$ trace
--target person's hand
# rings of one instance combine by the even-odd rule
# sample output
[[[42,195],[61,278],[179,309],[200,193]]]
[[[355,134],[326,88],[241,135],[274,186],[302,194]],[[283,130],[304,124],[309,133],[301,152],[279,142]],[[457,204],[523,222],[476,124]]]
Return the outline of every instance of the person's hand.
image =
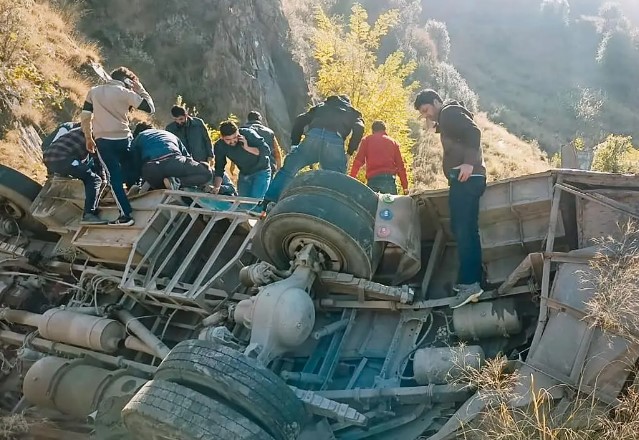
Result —
[[[458,181],[462,182],[466,182],[470,177],[474,168],[473,165],[467,164],[463,164],[456,167],[454,167],[454,169],[458,169],[460,170],[458,178]]]
[[[86,147],[87,151],[91,153],[95,153],[96,151],[96,144],[93,138],[92,137],[86,139]]]
[[[404,195],[408,195],[408,188],[406,187],[407,188],[403,188],[403,191]]]
[[[210,186],[207,192],[211,194],[217,195],[219,193],[220,187]]]
[[[238,135],[238,142],[242,144],[243,148],[247,149],[248,145],[246,138],[242,135]]]
[[[132,86],[132,90],[136,92],[137,93],[143,90],[145,90],[144,89],[138,78],[131,80]]]

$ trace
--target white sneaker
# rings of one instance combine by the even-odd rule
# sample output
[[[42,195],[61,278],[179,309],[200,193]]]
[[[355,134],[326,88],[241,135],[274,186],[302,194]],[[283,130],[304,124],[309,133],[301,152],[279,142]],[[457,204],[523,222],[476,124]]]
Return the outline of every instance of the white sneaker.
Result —
[[[458,284],[458,293],[453,301],[450,305],[450,308],[453,309],[460,307],[467,304],[471,302],[478,302],[479,299],[483,291],[478,282],[471,284]]]

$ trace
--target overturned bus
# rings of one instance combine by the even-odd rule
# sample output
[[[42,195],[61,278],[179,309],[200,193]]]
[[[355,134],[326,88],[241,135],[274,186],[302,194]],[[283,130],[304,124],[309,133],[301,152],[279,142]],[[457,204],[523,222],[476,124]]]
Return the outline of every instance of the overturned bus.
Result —
[[[453,310],[449,307],[457,269],[456,245],[450,231],[446,189],[407,196],[378,195],[348,175],[316,170],[298,175],[265,219],[255,219],[246,213],[259,201],[174,190],[153,191],[131,198],[136,223],[133,227],[80,226],[84,193],[81,181],[52,177],[43,187],[6,166],[0,169],[0,347],[7,366],[0,371],[0,403],[5,411],[19,412],[31,407],[70,416],[88,424],[95,439],[117,439],[435,439],[453,438],[481,415],[486,403],[475,388],[461,377],[459,359],[477,368],[490,359],[504,355],[521,377],[516,405],[524,405],[534,388],[550,389],[555,405],[570,402],[576,392],[587,392],[605,405],[614,405],[631,378],[627,367],[639,359],[638,345],[622,336],[608,334],[588,320],[585,305],[591,292],[580,289],[580,280],[596,250],[593,239],[619,233],[618,223],[639,217],[639,182],[635,177],[569,170],[557,170],[490,183],[481,201],[480,227],[486,290],[479,301]],[[117,207],[102,204],[102,217],[117,217]]]

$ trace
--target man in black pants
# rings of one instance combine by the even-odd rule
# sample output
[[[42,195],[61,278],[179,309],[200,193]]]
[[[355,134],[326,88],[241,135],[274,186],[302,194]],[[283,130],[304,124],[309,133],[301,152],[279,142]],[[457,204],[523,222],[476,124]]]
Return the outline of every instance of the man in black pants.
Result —
[[[479,201],[486,188],[486,171],[481,146],[481,131],[474,122],[472,113],[466,109],[462,102],[451,100],[443,101],[439,94],[433,90],[427,89],[418,93],[413,106],[424,117],[435,123],[436,130],[440,135],[443,151],[443,168],[449,183],[449,204],[451,228],[457,242],[459,269],[457,283],[453,288],[457,295],[450,308],[456,308],[478,300],[483,291],[480,285],[482,278],[482,253],[478,227]]]
[[[102,181],[101,177],[91,168],[91,157],[86,148],[86,139],[83,131],[78,127],[64,134],[51,143],[43,153],[43,160],[50,174],[56,173],[77,178],[83,181],[85,190],[85,196],[84,213],[80,224],[89,225],[107,224],[107,221],[98,217],[98,197]]]
[[[152,125],[142,122],[137,124],[134,133],[134,139],[132,143],[132,149],[135,153],[142,167],[141,175],[148,182],[152,189],[164,188],[162,187],[177,189],[172,180],[178,178],[182,187],[193,187],[208,184],[212,179],[212,174],[210,169],[206,164],[195,161],[189,154],[180,140],[173,134],[164,130],[155,129]]]

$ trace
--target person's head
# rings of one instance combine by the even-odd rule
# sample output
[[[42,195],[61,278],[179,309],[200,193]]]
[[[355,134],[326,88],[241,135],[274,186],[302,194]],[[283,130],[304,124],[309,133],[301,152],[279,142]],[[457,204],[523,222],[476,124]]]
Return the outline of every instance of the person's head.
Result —
[[[181,106],[175,105],[171,108],[171,114],[174,121],[178,126],[183,126],[187,121],[188,114],[185,108]]]
[[[247,116],[247,121],[250,122],[262,122],[262,118],[261,114],[257,111],[250,111]]]
[[[384,122],[380,120],[377,120],[372,123],[372,131],[373,133],[384,132],[386,131],[386,127]]]
[[[121,66],[112,71],[110,75],[112,79],[123,82],[127,88],[131,87],[126,80],[134,81],[138,81],[137,76],[129,69],[125,67]]]
[[[422,116],[432,121],[436,120],[443,105],[442,99],[437,92],[431,89],[426,89],[419,92],[416,97],[414,103],[414,108],[419,111]]]
[[[228,120],[222,122],[219,127],[219,130],[221,138],[226,144],[233,146],[237,144],[239,136],[239,131],[237,125],[232,121]]]
[[[141,133],[146,130],[153,129],[153,125],[145,122],[141,122],[137,123],[133,132],[133,136],[134,138]]]

